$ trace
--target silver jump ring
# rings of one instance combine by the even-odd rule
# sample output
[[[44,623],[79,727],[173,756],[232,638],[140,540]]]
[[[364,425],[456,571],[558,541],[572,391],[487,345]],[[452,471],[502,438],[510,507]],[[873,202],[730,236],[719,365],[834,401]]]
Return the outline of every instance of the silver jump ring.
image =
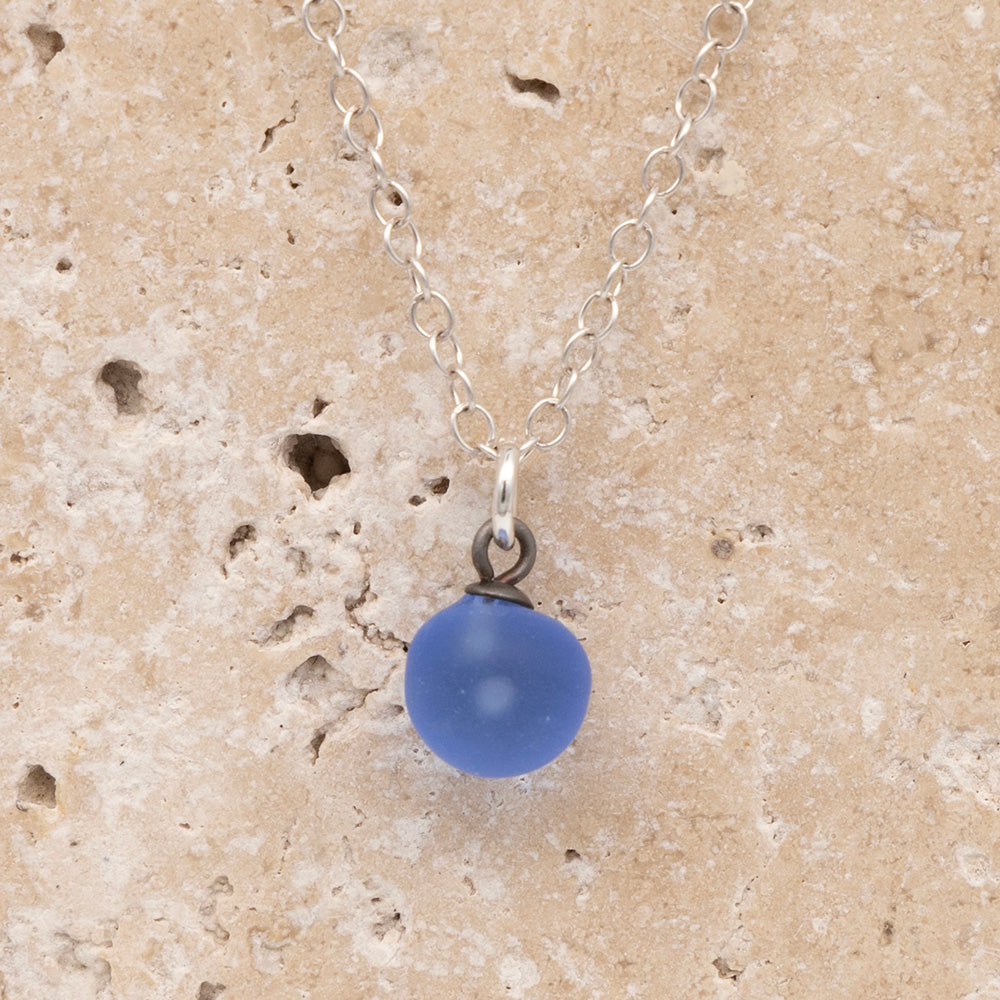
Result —
[[[346,12],[340,0],[332,0],[337,10],[338,22],[336,27],[331,34],[325,37],[319,34],[313,26],[309,13],[312,8],[320,5],[324,0],[304,0],[301,10],[304,25],[307,32],[314,41],[321,44],[326,43],[328,38],[335,38],[341,34],[346,26]]]
[[[359,153],[366,154],[373,150],[380,150],[384,140],[384,133],[380,118],[374,108],[370,105],[364,114],[356,107],[350,108],[345,115],[343,130],[345,138],[349,145]],[[375,125],[375,134],[374,141],[369,141],[364,135],[360,141],[354,134],[351,127],[355,120],[361,119],[365,113],[372,118]]]
[[[449,374],[449,385],[456,412],[469,412],[477,407],[475,393],[467,373],[461,368],[457,368]],[[463,400],[459,387],[467,394]]]
[[[703,45],[696,57],[692,69],[692,77],[697,78],[703,75],[713,80],[717,80],[724,63],[726,54],[719,40],[713,37]],[[705,73],[703,66],[705,60],[712,52],[716,53],[716,62],[711,72]]]
[[[444,376],[451,377],[456,374],[458,370],[463,369],[464,361],[461,349],[452,331],[443,329],[429,339],[429,346],[435,365]],[[446,343],[450,344],[453,352],[453,357],[450,361],[443,355],[441,346]]]
[[[578,331],[590,330],[599,341],[608,335],[617,322],[619,311],[619,304],[617,298],[604,296],[601,292],[594,292],[586,300],[578,313],[577,324]],[[587,319],[588,310],[597,300],[609,301],[611,308],[609,317],[600,329],[594,329],[589,326]],[[536,408],[541,404],[536,404]]]
[[[456,440],[462,449],[470,453],[481,453],[490,454],[483,449],[490,449],[495,438],[496,432],[494,420],[491,415],[482,405],[475,403],[469,405],[464,403],[455,407],[450,418],[451,427]],[[483,416],[487,422],[489,433],[486,440],[477,444],[473,444],[466,440],[458,424],[458,418],[465,413],[477,413]]]
[[[491,511],[492,537],[501,548],[508,551],[514,544],[517,501],[517,478],[519,469],[520,451],[517,445],[504,440],[498,447],[497,469]]]
[[[546,450],[556,446],[565,438],[570,428],[571,420],[570,414],[564,405],[560,407],[558,399],[554,397],[547,397],[540,400],[534,405],[529,413],[525,426],[527,437],[536,439],[536,447],[541,450]],[[532,429],[536,416],[543,407],[550,407],[560,413],[562,418],[562,425],[556,434],[547,441],[539,440]]]
[[[658,199],[659,193],[655,187],[651,187],[647,193],[640,211],[636,217],[636,221],[641,224],[647,223],[648,216],[653,206]]]
[[[394,263],[401,267],[409,268],[415,259],[420,259],[422,252],[422,243],[418,232],[412,220],[391,220],[386,222],[383,232],[383,243],[387,254]],[[402,231],[408,230],[412,238],[413,244],[409,257],[403,257],[392,244],[392,233],[398,230]]]
[[[654,246],[654,232],[648,223],[633,218],[625,221],[620,224],[612,231],[609,242],[609,252],[613,261],[620,264],[625,271],[633,270],[641,266],[647,259]],[[646,246],[640,255],[633,261],[628,261],[618,256],[615,249],[616,240],[622,232],[638,227],[646,236]]]
[[[372,187],[369,193],[369,206],[372,213],[380,225],[384,227],[391,223],[398,227],[405,225],[409,222],[411,214],[411,203],[409,195],[405,188],[395,180],[389,180]],[[399,210],[399,215],[384,215],[378,205],[378,195],[385,191],[392,192],[399,200],[399,204],[393,206]]]
[[[665,156],[669,156],[676,163],[677,175],[666,187],[657,191],[657,197],[663,199],[674,193],[682,185],[685,175],[685,161],[677,152],[675,147],[669,145],[658,147],[649,153],[643,165],[641,176],[643,190],[648,192],[653,188],[650,175],[652,167],[657,160]]]
[[[367,84],[362,76],[354,68],[346,67],[341,74],[331,78],[329,86],[330,98],[336,108],[341,114],[346,116],[353,112],[355,115],[363,116],[368,113],[371,108],[371,96]],[[343,105],[337,95],[337,85],[346,78],[353,79],[359,87],[362,103]]]
[[[566,341],[561,357],[562,364],[567,368],[572,367],[581,374],[586,373],[596,360],[599,350],[599,341],[596,335],[586,327],[577,331]],[[572,360],[573,349],[580,343],[584,343],[586,347],[582,362]]]
[[[724,10],[728,13],[738,13],[740,20],[739,28],[735,37],[727,44],[718,46],[719,51],[724,54],[732,52],[740,45],[744,38],[748,27],[748,19],[747,12],[752,4],[752,0],[748,3],[742,4],[733,0],[722,0],[709,10],[703,22],[703,33],[706,40],[713,40],[710,24],[712,17],[720,10]]]
[[[697,124],[710,114],[714,106],[717,95],[717,86],[715,80],[702,74],[696,77],[691,77],[684,81],[676,95],[674,108],[676,116],[680,119],[690,119],[693,124]],[[686,113],[684,107],[684,97],[688,87],[699,83],[708,88],[708,93],[703,107],[694,115]]]
[[[440,293],[435,290],[430,290],[425,297],[418,295],[411,304],[410,313],[410,319],[415,331],[428,340],[436,335],[440,330],[428,330],[420,322],[417,316],[417,310],[422,302],[437,302],[445,311],[446,325],[442,328],[450,331],[454,328],[455,322],[454,312],[447,299]]]

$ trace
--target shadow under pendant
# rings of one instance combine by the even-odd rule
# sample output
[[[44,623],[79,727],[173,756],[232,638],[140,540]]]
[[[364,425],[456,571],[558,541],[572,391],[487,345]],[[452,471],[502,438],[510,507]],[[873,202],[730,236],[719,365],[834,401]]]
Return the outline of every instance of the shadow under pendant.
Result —
[[[529,571],[534,560],[535,543],[528,528],[518,520],[515,533],[521,548],[519,561],[508,571],[495,578],[486,552],[491,535],[490,521],[478,531],[472,557],[481,577],[459,601],[433,616],[419,629],[408,650],[405,674],[405,702],[411,721],[426,745],[444,761],[463,772],[482,777],[510,777],[533,771],[552,761],[572,742],[586,714],[591,688],[591,666],[580,642],[563,624],[533,609],[531,601],[515,586]]]

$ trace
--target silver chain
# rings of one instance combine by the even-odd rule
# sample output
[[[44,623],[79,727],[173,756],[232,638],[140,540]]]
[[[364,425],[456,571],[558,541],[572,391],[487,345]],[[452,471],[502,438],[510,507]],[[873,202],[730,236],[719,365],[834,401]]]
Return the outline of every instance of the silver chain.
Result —
[[[600,345],[617,325],[620,298],[628,273],[639,268],[649,257],[655,241],[649,215],[655,203],[677,193],[687,173],[681,151],[694,128],[713,111],[717,96],[717,82],[726,57],[744,41],[748,25],[748,12],[756,0],[719,0],[708,11],[702,24],[703,43],[696,54],[690,75],[680,85],[672,107],[679,124],[668,142],[652,150],[643,161],[640,177],[643,200],[638,214],[614,227],[607,245],[611,262],[602,285],[585,299],[561,354],[561,372],[550,394],[535,402],[526,419],[524,440],[518,445],[521,460],[535,451],[553,448],[564,440],[572,424],[568,404],[581,376],[596,362]],[[382,229],[383,244],[391,261],[408,271],[415,293],[408,312],[413,327],[428,343],[434,363],[447,379],[453,402],[449,424],[458,443],[465,451],[497,459],[500,454],[494,417],[477,399],[456,337],[454,312],[446,297],[433,286],[422,261],[423,243],[411,215],[411,198],[401,183],[388,174],[381,153],[384,137],[381,119],[372,104],[370,88],[358,70],[348,65],[339,41],[348,23],[342,0],[303,0],[302,17],[308,36],[329,49],[335,67],[329,90],[334,105],[343,118],[343,135],[353,150],[368,157],[375,176],[368,198],[372,216]],[[314,10],[326,1],[333,8],[333,26],[321,31],[313,21]],[[630,257],[621,244],[629,238],[637,245]],[[471,421],[479,422],[479,436],[472,435]],[[548,433],[540,426],[548,420]]]

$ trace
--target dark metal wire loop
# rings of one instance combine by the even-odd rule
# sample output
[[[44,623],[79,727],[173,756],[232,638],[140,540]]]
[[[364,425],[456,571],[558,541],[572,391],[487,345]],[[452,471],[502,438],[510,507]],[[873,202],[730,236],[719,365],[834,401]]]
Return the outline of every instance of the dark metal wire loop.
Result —
[[[496,575],[489,557],[489,545],[493,538],[492,531],[492,521],[486,521],[477,532],[472,547],[473,563],[483,583],[494,580],[500,582],[515,585],[525,578],[533,567],[537,553],[537,545],[533,534],[524,522],[514,518],[514,534],[519,547],[519,557],[512,567],[500,574]]]
[[[493,538],[492,520],[487,520],[477,532],[472,545],[472,560],[481,580],[466,588],[466,593],[511,601],[533,609],[533,602],[515,586],[528,575],[534,564],[537,552],[537,545],[533,534],[524,522],[514,518],[514,535],[519,547],[518,559],[512,567],[498,575],[494,571],[489,555],[489,546]]]

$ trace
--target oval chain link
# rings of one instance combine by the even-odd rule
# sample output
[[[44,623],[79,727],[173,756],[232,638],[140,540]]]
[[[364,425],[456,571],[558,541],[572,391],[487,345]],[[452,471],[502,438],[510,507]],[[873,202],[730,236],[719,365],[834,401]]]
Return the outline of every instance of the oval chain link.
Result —
[[[678,124],[668,142],[650,151],[641,166],[640,181],[643,197],[640,213],[620,223],[612,230],[607,247],[611,263],[601,287],[587,296],[578,312],[575,329],[566,341],[560,357],[562,368],[550,394],[535,402],[525,422],[525,439],[518,445],[522,460],[535,451],[553,448],[564,440],[572,426],[568,403],[581,378],[597,360],[600,345],[618,324],[619,301],[628,273],[643,266],[654,248],[655,234],[649,215],[654,204],[673,195],[683,185],[687,172],[681,150],[694,128],[714,110],[718,80],[727,57],[744,41],[748,26],[748,13],[756,0],[716,0],[701,23],[704,41],[696,54],[691,72],[678,87],[672,107]],[[356,152],[369,158],[375,180],[368,194],[371,214],[382,230],[384,248],[391,261],[408,272],[415,294],[408,311],[412,327],[428,342],[434,364],[446,378],[454,405],[449,421],[455,439],[463,450],[497,460],[499,453],[495,419],[477,399],[454,329],[456,320],[450,303],[432,284],[422,261],[423,243],[411,215],[411,198],[401,183],[388,175],[381,156],[384,134],[380,118],[372,104],[369,86],[359,71],[347,64],[339,41],[347,26],[347,12],[341,0],[302,0],[302,19],[308,36],[330,50],[334,71],[329,87],[331,100],[342,117],[344,139]],[[333,27],[320,28],[312,17],[323,3],[333,9]],[[337,88],[348,83],[355,96],[349,104]],[[481,426],[478,436],[468,426],[475,421]]]

